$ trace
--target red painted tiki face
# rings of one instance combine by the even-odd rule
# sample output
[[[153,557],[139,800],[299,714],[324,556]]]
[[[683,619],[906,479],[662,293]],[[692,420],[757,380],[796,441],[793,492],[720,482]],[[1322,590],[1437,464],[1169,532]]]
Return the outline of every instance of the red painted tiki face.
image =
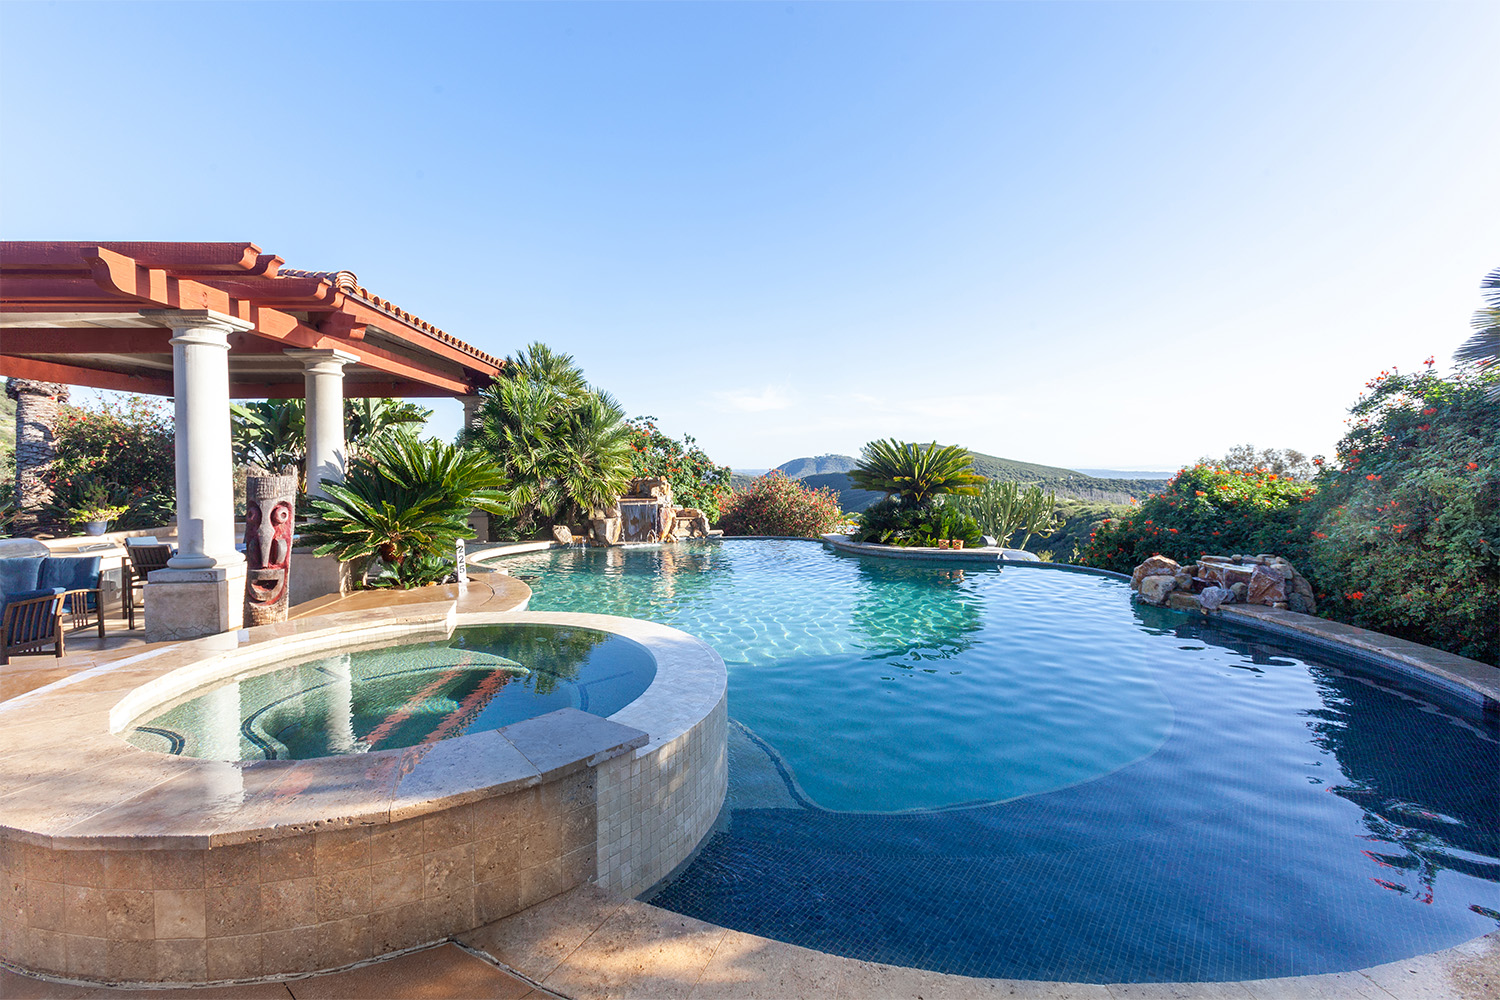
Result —
[[[258,499],[253,496],[248,499],[246,518],[246,537],[247,572],[246,605],[251,618],[261,619],[259,612],[280,611],[283,616],[287,594],[288,574],[293,535],[294,513],[291,497],[269,497]]]

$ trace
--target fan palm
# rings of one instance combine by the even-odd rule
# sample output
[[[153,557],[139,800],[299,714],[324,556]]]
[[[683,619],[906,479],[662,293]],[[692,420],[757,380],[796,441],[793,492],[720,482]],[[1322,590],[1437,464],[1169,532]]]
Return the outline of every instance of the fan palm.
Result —
[[[473,536],[466,519],[473,508],[495,513],[502,512],[503,472],[484,454],[434,440],[419,440],[409,433],[394,432],[377,439],[352,466],[344,483],[323,483],[327,497],[312,499],[316,518],[300,530],[301,539],[315,546],[317,555],[334,555],[343,561],[381,559],[403,585],[415,584],[433,573],[432,557],[447,557],[458,539]]]
[[[971,454],[961,446],[940,446],[933,442],[924,448],[918,444],[887,439],[870,442],[863,449],[861,460],[848,475],[855,488],[881,492],[910,504],[922,505],[943,494],[968,495],[976,494],[986,478],[973,472]]]
[[[581,512],[610,503],[622,493],[630,477],[630,429],[618,404],[608,395],[590,390],[568,355],[555,354],[543,344],[533,344],[507,365],[505,375],[483,391],[475,425],[464,438],[494,457],[503,470],[502,496],[507,515],[523,536],[552,523],[574,523]]]
[[[1486,305],[1475,313],[1471,325],[1476,331],[1455,353],[1455,360],[1473,363],[1483,370],[1500,364],[1500,267],[1487,274],[1481,286]],[[1491,397],[1500,397],[1500,382],[1489,389]]]

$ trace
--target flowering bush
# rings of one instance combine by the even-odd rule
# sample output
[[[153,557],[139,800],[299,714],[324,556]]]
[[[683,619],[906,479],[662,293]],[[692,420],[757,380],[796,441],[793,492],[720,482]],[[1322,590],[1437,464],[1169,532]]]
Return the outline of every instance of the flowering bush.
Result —
[[[1405,374],[1393,369],[1379,373],[1351,409],[1350,429],[1337,447],[1337,467],[1325,469],[1318,479],[1319,493],[1305,520],[1308,557],[1305,572],[1319,592],[1320,611],[1338,619],[1500,665],[1500,399],[1489,394],[1500,381],[1500,370],[1461,369],[1447,377],[1437,375],[1430,360],[1421,373]]]
[[[1297,548],[1300,509],[1316,492],[1316,486],[1264,470],[1234,470],[1203,464],[1180,470],[1161,493],[1151,496],[1126,516],[1107,519],[1093,532],[1079,559],[1084,564],[1126,573],[1153,554],[1161,554],[1181,562],[1195,562],[1202,554],[1271,553],[1287,554]]]
[[[53,506],[60,520],[76,520],[74,512],[100,507],[126,507],[116,526],[123,528],[155,527],[171,522],[175,516],[175,451],[173,418],[161,403],[142,396],[130,395],[117,402],[105,400],[92,407],[63,406],[55,430],[56,461],[45,475],[54,493]]]
[[[816,537],[838,525],[842,519],[837,492],[829,488],[811,488],[776,471],[752,481],[745,490],[733,492],[723,501],[719,525],[728,535],[774,535],[804,537]]]
[[[654,417],[636,417],[626,422],[630,430],[630,460],[633,477],[653,477],[665,479],[671,487],[674,501],[680,507],[692,507],[703,511],[712,523],[721,516],[721,505],[730,493],[731,468],[717,465],[699,448],[690,434],[681,441],[668,437],[656,426]]]

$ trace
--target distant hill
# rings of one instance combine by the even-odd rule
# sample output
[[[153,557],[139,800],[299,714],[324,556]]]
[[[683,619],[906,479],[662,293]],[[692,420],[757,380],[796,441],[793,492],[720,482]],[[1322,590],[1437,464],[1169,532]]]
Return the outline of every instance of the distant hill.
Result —
[[[1058,497],[1109,503],[1124,503],[1158,491],[1164,487],[1166,477],[1151,479],[1127,478],[1103,478],[1087,475],[1077,470],[1027,463],[971,452],[975,470],[990,479],[1040,485],[1044,489],[1054,490]]]
[[[838,492],[841,510],[848,512],[862,511],[883,497],[881,493],[853,488],[846,473],[837,472],[833,473],[811,475],[802,477],[802,481],[808,488],[831,488]]]
[[[1037,485],[1055,491],[1059,499],[1072,499],[1096,503],[1122,504],[1158,491],[1164,486],[1166,477],[1159,473],[1118,473],[1109,477],[1098,477],[1076,470],[1022,462],[971,452],[975,471],[991,479]],[[851,456],[831,454],[793,459],[776,468],[789,477],[801,479],[809,487],[829,487],[839,492],[842,509],[860,512],[881,498],[881,493],[854,489],[847,474],[859,461]],[[755,476],[736,472],[731,480],[734,490],[744,489]]]
[[[1076,470],[1087,475],[1098,478],[1115,479],[1143,479],[1164,481],[1175,473],[1158,470],[1123,470],[1095,469],[1089,468]]]
[[[776,468],[789,478],[802,479],[812,476],[836,473],[846,473],[856,466],[858,459],[850,456],[831,454],[794,459],[781,465]]]

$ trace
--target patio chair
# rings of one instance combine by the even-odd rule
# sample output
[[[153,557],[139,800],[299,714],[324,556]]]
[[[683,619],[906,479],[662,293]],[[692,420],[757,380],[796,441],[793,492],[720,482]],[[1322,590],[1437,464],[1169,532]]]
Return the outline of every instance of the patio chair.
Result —
[[[44,590],[60,588],[64,591],[62,610],[68,623],[65,630],[69,632],[92,626],[97,627],[98,638],[105,639],[105,626],[103,614],[103,585],[102,556],[91,556],[52,556],[43,561],[39,574],[38,586]]]
[[[0,601],[0,644],[0,665],[8,664],[11,653],[40,652],[49,644],[53,645],[55,656],[61,658],[64,654],[64,635],[62,623],[61,606],[66,592],[61,587],[48,590],[37,590],[7,595]]]
[[[123,591],[124,607],[129,629],[134,630],[135,626],[136,601],[135,592],[137,587],[144,587],[149,573],[155,570],[165,568],[173,553],[171,545],[158,543],[153,545],[127,544],[124,567],[125,577]],[[144,594],[142,590],[142,608]]]

